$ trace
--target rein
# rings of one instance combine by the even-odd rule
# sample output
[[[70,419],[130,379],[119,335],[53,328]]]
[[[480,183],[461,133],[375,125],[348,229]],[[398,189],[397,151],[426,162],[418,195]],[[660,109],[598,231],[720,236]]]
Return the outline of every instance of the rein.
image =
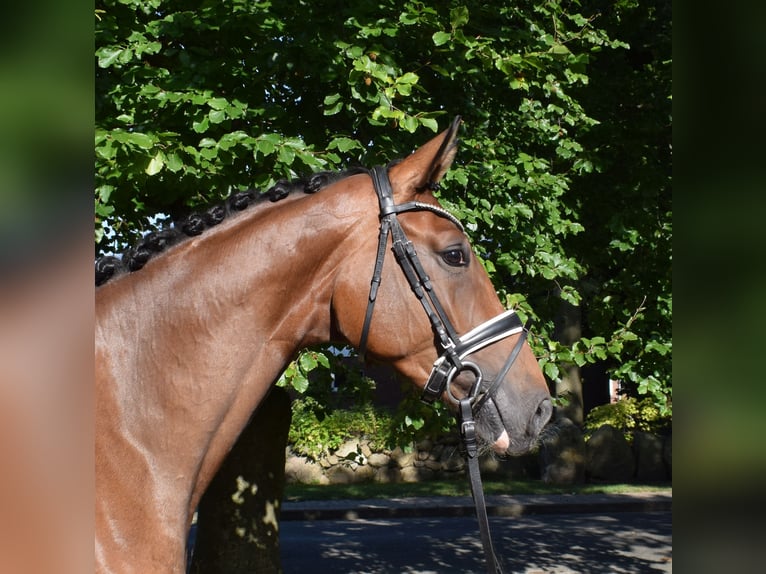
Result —
[[[359,347],[360,355],[364,357],[389,237],[392,236],[392,251],[408,282],[423,308],[435,334],[435,342],[439,355],[425,384],[421,398],[424,402],[432,403],[446,391],[448,398],[458,406],[457,421],[462,441],[462,451],[468,462],[470,485],[479,524],[481,539],[486,559],[487,571],[491,574],[503,574],[493,549],[478,460],[478,446],[474,417],[494,395],[519,354],[527,335],[527,330],[513,310],[509,310],[481,324],[459,337],[447,316],[419,259],[413,244],[408,239],[398,219],[398,214],[413,211],[429,211],[452,222],[463,232],[463,226],[452,214],[437,206],[420,202],[394,203],[392,187],[385,167],[377,166],[370,172],[379,203],[380,228],[377,253]],[[472,354],[494,343],[517,333],[521,334],[506,362],[494,380],[485,382],[481,368],[475,363],[465,359]],[[452,382],[462,371],[470,371],[476,379],[466,397],[457,397],[452,391]]]

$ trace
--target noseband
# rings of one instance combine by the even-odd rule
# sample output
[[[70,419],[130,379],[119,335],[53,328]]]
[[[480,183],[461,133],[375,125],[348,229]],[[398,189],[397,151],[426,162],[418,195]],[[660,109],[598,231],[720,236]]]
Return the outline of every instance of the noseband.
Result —
[[[437,206],[420,202],[394,203],[393,192],[385,167],[378,166],[372,169],[371,174],[380,209],[380,229],[376,259],[359,349],[364,357],[373,312],[381,279],[388,237],[392,235],[392,251],[410,286],[423,307],[435,334],[435,343],[439,355],[425,384],[421,398],[424,402],[432,403],[446,391],[450,400],[459,405],[461,399],[452,392],[451,383],[462,371],[470,371],[476,378],[467,397],[476,414],[494,394],[517,357],[526,338],[527,331],[514,311],[509,310],[481,324],[462,336],[458,336],[435,292],[433,286],[420,261],[413,244],[408,239],[397,217],[401,213],[415,211],[429,211],[452,222],[463,232],[463,226],[452,214]],[[517,333],[522,333],[504,366],[493,381],[485,381],[482,370],[477,364],[466,359],[472,354],[494,343]]]

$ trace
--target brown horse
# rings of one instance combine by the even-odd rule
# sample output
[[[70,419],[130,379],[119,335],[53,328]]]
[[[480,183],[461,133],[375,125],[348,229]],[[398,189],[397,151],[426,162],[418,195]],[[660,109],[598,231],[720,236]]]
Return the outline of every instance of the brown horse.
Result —
[[[99,287],[96,294],[96,559],[98,572],[182,573],[185,566],[184,548],[192,514],[209,482],[253,412],[288,363],[304,347],[335,341],[363,347],[368,358],[389,363],[421,388],[428,382],[432,398],[446,388],[454,400],[473,394],[478,436],[496,451],[516,454],[529,450],[552,412],[547,386],[519,325],[513,329],[489,279],[476,259],[458,222],[441,208],[431,192],[453,162],[459,117],[451,127],[403,160],[386,168],[330,179],[319,194],[294,194],[276,203],[251,207],[197,236],[178,242],[149,260],[139,272],[119,274]],[[379,233],[382,222],[394,217],[413,266],[377,255],[398,239]],[[388,201],[372,183],[376,177],[390,192]],[[370,295],[370,279],[375,274],[381,282]]]

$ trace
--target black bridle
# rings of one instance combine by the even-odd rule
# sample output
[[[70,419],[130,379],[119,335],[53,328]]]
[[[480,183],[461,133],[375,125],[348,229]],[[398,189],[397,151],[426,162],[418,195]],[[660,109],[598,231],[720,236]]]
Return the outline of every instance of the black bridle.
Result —
[[[379,202],[380,229],[377,253],[371,284],[368,303],[359,346],[360,355],[364,356],[377,294],[381,281],[383,265],[389,234],[392,239],[392,251],[410,286],[423,307],[435,334],[435,343],[439,354],[423,390],[422,400],[431,404],[446,391],[449,399],[458,405],[457,417],[464,453],[468,461],[471,488],[479,522],[482,542],[487,560],[487,570],[492,574],[502,574],[492,546],[478,463],[478,447],[474,417],[494,395],[517,357],[526,339],[527,330],[514,311],[507,311],[479,325],[460,337],[447,316],[419,259],[413,244],[408,239],[397,217],[401,213],[415,211],[429,211],[452,222],[463,232],[463,225],[446,210],[434,205],[415,201],[398,205],[394,203],[392,187],[385,167],[378,166],[371,170],[371,176]],[[466,359],[475,352],[517,333],[521,334],[505,364],[493,381],[485,381],[482,370],[477,364]],[[476,378],[467,396],[459,397],[452,392],[452,381],[463,371],[470,371]]]

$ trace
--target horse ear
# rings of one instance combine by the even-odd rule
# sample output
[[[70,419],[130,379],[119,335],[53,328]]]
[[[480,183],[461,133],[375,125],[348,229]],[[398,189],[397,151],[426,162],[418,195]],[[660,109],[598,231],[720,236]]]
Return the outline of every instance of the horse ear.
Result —
[[[457,135],[461,120],[461,116],[456,116],[449,128],[419,148],[409,156],[389,169],[389,177],[395,190],[404,190],[417,193],[427,190],[435,189],[440,181],[451,165],[456,155],[458,142]]]

